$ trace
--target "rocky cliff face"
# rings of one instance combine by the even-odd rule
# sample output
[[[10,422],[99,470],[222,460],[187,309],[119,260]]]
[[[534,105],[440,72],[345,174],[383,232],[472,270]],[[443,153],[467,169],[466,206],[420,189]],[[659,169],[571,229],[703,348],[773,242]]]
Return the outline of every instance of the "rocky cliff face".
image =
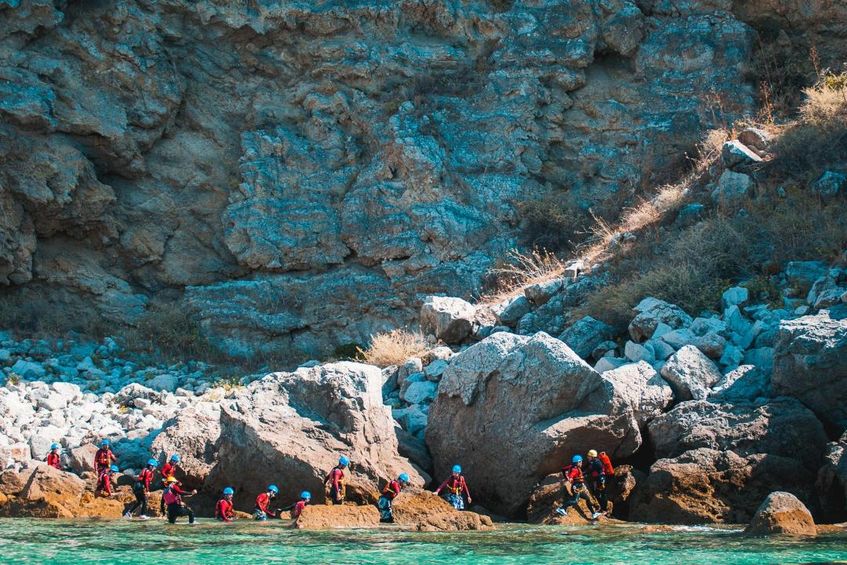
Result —
[[[91,311],[111,321],[133,323],[157,300],[199,311],[206,332],[227,352],[246,355],[262,349],[300,358],[325,354],[339,344],[362,342],[373,332],[413,321],[419,300],[425,293],[471,294],[493,261],[516,243],[521,219],[518,204],[565,188],[583,205],[632,197],[683,154],[716,117],[740,115],[753,107],[752,90],[745,73],[757,34],[733,14],[730,0],[631,2],[627,0],[281,2],[0,0],[0,280],[4,301],[44,305],[78,321]],[[758,3],[768,12],[803,22],[802,9]],[[759,24],[767,18],[742,2],[741,16]],[[828,39],[844,32],[833,23],[819,30]],[[822,2],[821,13],[839,14],[838,2]]]

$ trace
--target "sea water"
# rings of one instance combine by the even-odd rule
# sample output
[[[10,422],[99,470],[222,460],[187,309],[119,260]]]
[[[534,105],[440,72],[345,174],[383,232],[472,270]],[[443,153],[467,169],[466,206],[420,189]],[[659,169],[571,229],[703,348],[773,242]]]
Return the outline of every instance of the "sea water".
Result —
[[[321,564],[333,563],[392,564],[524,564],[565,563],[738,564],[847,562],[847,532],[828,534],[812,539],[795,539],[783,537],[753,538],[743,536],[738,528],[657,528],[607,525],[571,527],[507,525],[488,532],[425,533],[404,531],[390,526],[382,529],[314,531],[291,531],[278,522],[257,523],[245,521],[228,525],[202,519],[192,527],[185,524],[170,525],[156,518],[146,522],[4,519],[0,521],[0,560],[4,563],[53,563],[60,564],[119,563],[193,564],[274,563]]]

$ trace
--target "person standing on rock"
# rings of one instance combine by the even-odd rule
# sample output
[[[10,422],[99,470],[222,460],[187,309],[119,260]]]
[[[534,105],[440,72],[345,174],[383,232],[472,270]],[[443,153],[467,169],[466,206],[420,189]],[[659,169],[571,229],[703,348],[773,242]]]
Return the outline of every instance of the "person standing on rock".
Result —
[[[291,517],[296,521],[301,515],[304,509],[309,503],[311,499],[311,493],[308,491],[303,491],[300,495],[300,500],[296,503],[295,503],[291,509]]]
[[[99,475],[97,485],[95,489],[95,496],[102,494],[105,496],[109,497],[113,496],[112,485],[114,475],[119,472],[119,468],[113,464],[103,469]]]
[[[167,485],[167,480],[170,478],[175,478],[176,472],[178,469],[178,465],[181,459],[179,454],[174,453],[161,469],[161,473],[163,484]],[[163,497],[160,502],[160,512],[164,517],[165,513],[165,503]]]
[[[151,457],[147,462],[147,466],[139,473],[133,485],[133,493],[136,499],[134,503],[130,506],[124,516],[126,519],[131,519],[135,510],[140,507],[141,511],[139,518],[143,520],[147,520],[148,504],[148,498],[155,470],[158,465],[158,461]]]
[[[343,504],[345,493],[344,479],[345,477],[344,469],[347,468],[350,462],[348,458],[342,455],[337,466],[332,469],[325,479],[324,484],[330,484],[329,499],[335,505]]]
[[[233,522],[234,518],[234,513],[232,501],[234,493],[234,490],[230,487],[223,488],[223,497],[217,502],[215,510],[215,516],[218,521],[222,521],[228,523]]]
[[[410,479],[408,473],[401,473],[396,480],[390,481],[383,490],[382,494],[378,501],[377,505],[380,512],[380,523],[394,523],[393,508],[393,500],[401,493],[403,486],[410,484]]]
[[[94,468],[95,474],[99,477],[102,472],[110,467],[113,463],[117,462],[117,458],[111,450],[111,444],[109,439],[102,439],[99,450],[95,453],[94,464]]]
[[[595,520],[600,517],[600,513],[597,512],[587,490],[582,469],[583,458],[579,455],[574,455],[570,465],[564,467],[562,471],[567,482],[570,482],[570,497],[565,500],[563,506],[556,509],[556,513],[563,517],[568,515],[567,509],[571,507],[576,506],[581,498],[585,500],[591,514],[591,519]]]
[[[587,452],[587,462],[589,481],[588,485],[592,495],[599,503],[601,513],[606,514],[608,506],[608,500],[606,492],[607,481],[606,468],[603,461],[599,458],[596,450],[592,449]]]
[[[260,521],[264,521],[268,519],[268,517],[277,517],[279,514],[279,510],[270,510],[270,504],[271,500],[275,499],[279,492],[278,487],[274,484],[270,484],[266,491],[257,496],[254,514],[254,519]]]
[[[467,484],[463,475],[461,466],[457,464],[453,466],[451,475],[435,490],[435,494],[439,495],[442,490],[447,490],[447,501],[457,510],[464,510],[465,506],[465,496],[467,499],[467,504],[471,505],[472,501]]]
[[[195,516],[193,510],[186,505],[182,500],[182,496],[191,496],[197,493],[196,489],[189,493],[181,489],[176,478],[169,476],[166,480],[166,488],[163,494],[163,500],[167,509],[167,519],[169,523],[174,524],[178,517],[187,516],[190,524],[194,524]]]
[[[47,465],[55,468],[61,470],[61,466],[60,445],[57,443],[52,443],[50,447],[50,453],[48,453],[46,460]]]

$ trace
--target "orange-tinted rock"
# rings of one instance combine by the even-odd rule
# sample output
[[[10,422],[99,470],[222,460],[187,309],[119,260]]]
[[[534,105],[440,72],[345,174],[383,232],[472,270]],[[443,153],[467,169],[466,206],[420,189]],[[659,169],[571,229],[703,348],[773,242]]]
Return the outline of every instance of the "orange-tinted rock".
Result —
[[[765,500],[757,510],[745,533],[753,535],[780,534],[807,536],[816,536],[817,530],[812,515],[803,503],[792,494],[785,492],[772,492]]]

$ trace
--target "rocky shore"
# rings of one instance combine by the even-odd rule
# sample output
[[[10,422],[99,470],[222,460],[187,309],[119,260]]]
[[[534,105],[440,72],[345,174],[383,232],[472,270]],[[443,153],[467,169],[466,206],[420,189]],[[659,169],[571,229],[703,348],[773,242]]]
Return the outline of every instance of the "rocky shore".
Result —
[[[115,499],[95,499],[91,469],[95,441],[111,438],[122,474],[119,485],[129,485],[146,458],[181,453],[180,481],[199,490],[197,508],[209,514],[214,496],[225,486],[235,487],[235,508],[249,512],[258,489],[271,480],[282,484],[281,503],[288,505],[302,488],[315,492],[315,504],[298,527],[375,525],[374,503],[384,482],[402,471],[410,474],[415,494],[398,499],[398,523],[417,529],[476,529],[492,526],[488,514],[540,523],[585,522],[585,513],[564,520],[555,515],[564,485],[558,470],[573,455],[593,448],[606,451],[619,466],[610,487],[611,518],[667,524],[749,523],[771,493],[784,490],[821,522],[844,521],[847,480],[845,397],[847,389],[847,270],[809,261],[789,264],[783,278],[786,297],[781,307],[754,303],[745,287],[732,287],[723,294],[724,312],[693,316],[672,304],[648,297],[635,308],[626,335],[615,335],[611,328],[591,318],[581,318],[554,337],[543,331],[527,332],[529,323],[540,324],[546,305],[571,299],[587,280],[563,278],[532,288],[502,304],[479,307],[448,297],[430,297],[421,309],[422,327],[444,344],[398,366],[380,368],[356,362],[310,363],[294,371],[244,377],[241,383],[215,386],[208,366],[192,363],[169,367],[140,367],[127,360],[114,339],[95,344],[71,341],[16,341],[6,332],[0,345],[5,381],[0,390],[0,450],[6,470],[0,477],[0,514],[49,517],[119,517],[132,494],[123,486]],[[481,514],[456,512],[440,499],[419,490],[446,476],[455,462],[461,462]],[[353,460],[346,507],[324,509],[323,478],[341,452]],[[65,473],[40,464],[53,441],[62,444]]]

